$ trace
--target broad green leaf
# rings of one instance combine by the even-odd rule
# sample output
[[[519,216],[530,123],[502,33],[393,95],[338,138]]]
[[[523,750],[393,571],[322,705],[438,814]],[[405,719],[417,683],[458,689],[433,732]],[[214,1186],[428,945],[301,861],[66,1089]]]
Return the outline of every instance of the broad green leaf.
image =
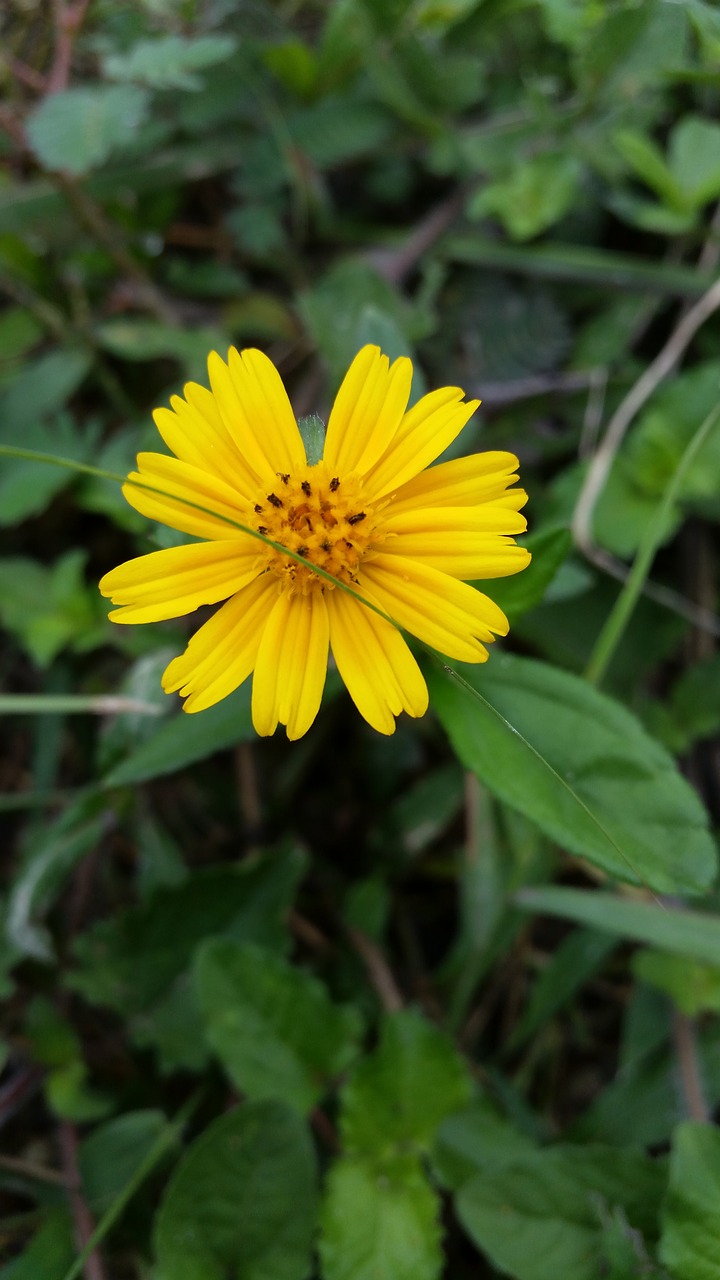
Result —
[[[669,1270],[674,1280],[720,1280],[720,1131],[709,1124],[688,1122],[675,1129],[670,1160],[670,1182],[662,1214],[662,1233],[659,1250],[660,1260]]]
[[[195,973],[199,1004],[205,1021],[207,1038],[236,1086],[248,1097],[255,1099],[275,1097],[301,1112],[309,1111],[319,1100],[334,1077],[344,1070],[356,1054],[361,1022],[358,1012],[350,1006],[334,1006],[324,986],[315,978],[256,945],[218,940],[207,943],[198,954]]]
[[[79,966],[69,974],[69,984],[92,1002],[105,1004],[128,1015],[141,1013],[166,994],[173,981],[188,968],[197,945],[217,934],[255,942],[279,951],[286,945],[285,916],[305,861],[295,850],[246,861],[239,865],[198,870],[177,886],[162,889],[145,902],[96,925],[76,940],[75,954]]]
[[[404,1011],[385,1018],[379,1047],[355,1068],[342,1094],[341,1128],[344,1148],[348,1154],[380,1159],[398,1151],[428,1151],[440,1124],[447,1115],[467,1105],[471,1091],[470,1075],[449,1038],[415,1012]]]
[[[158,1280],[305,1280],[311,1268],[311,1251],[316,1211],[316,1168],[312,1142],[304,1122],[289,1109],[276,1102],[250,1102],[233,1112],[220,1117],[193,1143],[170,1181],[156,1219],[155,1238]]]
[[[38,160],[47,169],[81,175],[100,165],[116,150],[132,142],[147,113],[150,98],[145,90],[133,85],[102,85],[98,84],[64,90],[44,98],[28,117],[27,128],[29,139]]]
[[[617,936],[649,944],[670,952],[713,965],[720,965],[720,917],[680,908],[676,909],[654,902],[645,902],[605,892],[578,890],[561,886],[522,889],[515,898],[518,905],[527,910],[555,915],[591,926]]]
[[[163,723],[106,774],[102,782],[106,787],[126,786],[175,772],[229,747],[253,739],[255,735],[250,716],[251,682],[247,681],[241,688],[218,704],[196,715],[187,715],[182,711]]]
[[[354,1157],[337,1159],[329,1173],[321,1216],[320,1259],[323,1280],[439,1280],[443,1265],[440,1245],[439,1202],[413,1157],[398,1155],[379,1170],[375,1165]]]
[[[603,1248],[602,1233],[603,1216],[620,1205],[634,1229],[652,1232],[666,1179],[662,1164],[635,1152],[594,1146],[580,1147],[560,1146],[528,1153],[505,1166],[482,1171],[463,1184],[456,1196],[457,1215],[472,1239],[497,1268],[518,1280],[599,1280]]]
[[[716,853],[701,803],[668,754],[646,734],[633,714],[580,678],[545,664],[501,653],[492,655],[486,667],[458,667],[464,677],[491,705],[485,705],[435,667],[428,672],[433,703],[459,757],[501,799],[533,820],[544,832],[573,853],[584,856],[617,878],[641,883],[661,892],[698,892],[710,885],[716,873]]]
[[[202,87],[202,80],[197,73],[230,57],[237,47],[237,41],[231,36],[218,34],[192,38],[170,35],[139,41],[126,52],[107,54],[103,61],[105,74],[112,80],[140,82],[152,89],[169,89],[194,90]]]
[[[165,1114],[155,1109],[127,1111],[95,1128],[81,1143],[78,1156],[84,1196],[92,1213],[99,1216],[105,1213],[121,1193],[168,1124]]]
[[[455,1191],[479,1171],[494,1171],[521,1160],[536,1148],[534,1142],[499,1113],[487,1099],[481,1098],[466,1109],[448,1117],[440,1126],[431,1156],[433,1171],[447,1189]]]

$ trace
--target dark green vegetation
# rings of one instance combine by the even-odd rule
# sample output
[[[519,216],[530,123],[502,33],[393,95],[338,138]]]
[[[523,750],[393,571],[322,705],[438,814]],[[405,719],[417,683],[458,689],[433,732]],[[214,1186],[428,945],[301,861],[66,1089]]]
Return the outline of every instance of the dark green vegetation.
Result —
[[[710,1121],[720,1097],[720,912],[711,824],[718,819],[720,693],[715,526],[720,516],[719,350],[720,10],[702,0],[337,0],[139,0],[36,4],[7,0],[0,21],[4,102],[0,110],[0,568],[3,872],[0,1278],[12,1280],[477,1280],[500,1275],[522,1280],[717,1280],[720,1275],[720,1135]],[[365,726],[333,677],[318,722],[300,743],[252,740],[246,689],[194,718],[160,692],[159,673],[188,636],[188,623],[113,629],[95,583],[107,568],[173,538],[129,510],[114,483],[12,453],[24,448],[124,474],[138,449],[158,446],[149,411],[190,378],[202,380],[211,347],[261,345],[280,367],[299,413],[325,412],[348,361],[365,341],[414,357],[419,388],[455,383],[486,401],[458,448],[514,449],[530,496],[532,568],[488,589],[512,618],[511,638],[460,682],[427,660],[432,712],[385,741]],[[78,1256],[97,1227],[99,1252]]]

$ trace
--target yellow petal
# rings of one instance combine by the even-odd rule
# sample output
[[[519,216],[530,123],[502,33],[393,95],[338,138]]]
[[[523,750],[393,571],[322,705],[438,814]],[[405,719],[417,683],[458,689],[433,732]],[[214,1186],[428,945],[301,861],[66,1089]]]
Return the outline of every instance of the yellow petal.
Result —
[[[416,662],[404,639],[394,627],[344,592],[337,590],[327,596],[331,646],[339,672],[359,712],[372,727],[382,734],[392,734],[395,729],[395,717],[404,710],[414,717],[422,716],[428,708],[427,686]]]
[[[468,585],[432,567],[405,557],[381,554],[362,567],[362,586],[367,585],[380,606],[392,620],[440,652],[460,661],[476,662],[485,661],[488,655],[484,645],[492,641],[496,634],[506,635],[508,624],[504,614],[492,600]]]
[[[269,617],[261,639],[253,678],[252,707],[253,725],[260,736],[272,735],[279,722],[287,726],[287,736],[292,740],[299,738],[308,730],[317,715],[326,678],[329,637],[329,626],[324,594],[318,591],[304,596],[284,592],[278,598]]]
[[[365,488],[374,498],[378,498],[406,483],[434,461],[457,436],[481,402],[474,400],[466,403],[461,400],[464,393],[458,388],[447,387],[432,392],[421,398],[404,417],[391,444],[376,464],[365,477]]]
[[[189,383],[184,388],[186,399],[176,396],[171,397],[172,409],[158,408],[153,415],[155,423],[165,442],[177,458],[202,470],[210,472],[235,488],[248,502],[254,499],[259,482],[224,426],[212,394],[201,386]]]
[[[247,537],[234,525],[247,523],[249,512],[247,500],[227,482],[184,461],[154,453],[138,454],[138,471],[132,472],[123,488],[123,494],[131,506],[150,518],[185,533],[210,539],[226,539]]]
[[[259,574],[257,545],[248,539],[247,546],[233,539],[229,541],[202,543],[156,551],[124,563],[107,573],[99,583],[100,591],[120,607],[109,615],[113,621],[121,623],[155,622],[192,612],[201,605],[214,603],[229,597]]]
[[[329,417],[323,459],[331,469],[345,474],[355,471],[363,473],[370,469],[385,451],[395,435],[406,409],[412,381],[412,363],[403,356],[390,365],[388,356],[382,355],[378,347],[368,345],[362,348],[353,361],[339,389]]]
[[[488,501],[495,502],[511,498],[511,504],[517,502],[516,510],[523,506],[527,496],[520,490],[505,491],[518,480],[518,461],[514,454],[498,451],[486,451],[429,467],[399,488],[392,498],[392,513],[409,507],[435,505],[447,507],[458,505],[474,505]]]
[[[163,687],[167,693],[178,691],[187,699],[183,710],[191,713],[203,710],[215,704],[234,691],[249,675],[254,668],[262,632],[277,595],[277,579],[267,574],[257,578],[229,600],[204,624],[190,641],[184,653],[171,661],[163,676]]]
[[[396,511],[394,503],[388,507],[382,518],[382,530],[395,535],[386,549],[395,549],[399,535],[426,536],[430,550],[432,546],[431,539],[436,535],[450,532],[460,534],[500,534],[508,536],[521,533],[526,529],[527,521],[523,515],[498,503],[484,503],[477,506],[442,507],[438,506],[421,507],[417,505]]]
[[[500,504],[485,503],[477,507],[462,506],[454,508],[405,508],[396,514],[393,506],[383,523],[383,531],[389,534],[382,551],[391,556],[406,556],[461,579],[495,578],[518,572],[530,561],[530,553],[516,545],[509,535],[521,533],[526,527],[525,516]]]
[[[270,361],[260,351],[248,350],[241,353],[231,347],[227,365],[215,351],[208,357],[208,368],[213,394],[224,425],[242,454],[263,485],[274,483],[278,473],[296,470],[305,463],[305,454],[297,425],[279,374]]]

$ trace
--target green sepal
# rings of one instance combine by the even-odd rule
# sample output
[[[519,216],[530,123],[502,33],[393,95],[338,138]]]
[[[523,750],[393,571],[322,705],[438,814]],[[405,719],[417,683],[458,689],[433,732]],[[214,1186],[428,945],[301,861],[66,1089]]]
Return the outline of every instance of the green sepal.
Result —
[[[298,425],[305,449],[308,465],[313,466],[322,460],[324,448],[326,427],[321,418],[314,413],[298,419]]]

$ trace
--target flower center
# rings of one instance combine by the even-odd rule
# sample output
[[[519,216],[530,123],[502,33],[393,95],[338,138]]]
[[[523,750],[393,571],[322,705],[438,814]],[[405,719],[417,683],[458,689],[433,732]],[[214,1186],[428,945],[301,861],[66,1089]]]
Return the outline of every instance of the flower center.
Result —
[[[378,543],[374,510],[364,501],[360,481],[353,475],[340,478],[330,472],[324,462],[306,468],[305,473],[298,477],[278,472],[277,483],[273,490],[260,493],[254,507],[253,525],[258,531],[308,561],[308,565],[300,564],[267,545],[263,549],[267,569],[276,573],[292,590],[306,594],[312,590],[330,589],[334,586],[313,572],[312,565],[349,584],[357,582],[357,570],[369,551],[371,542]]]

